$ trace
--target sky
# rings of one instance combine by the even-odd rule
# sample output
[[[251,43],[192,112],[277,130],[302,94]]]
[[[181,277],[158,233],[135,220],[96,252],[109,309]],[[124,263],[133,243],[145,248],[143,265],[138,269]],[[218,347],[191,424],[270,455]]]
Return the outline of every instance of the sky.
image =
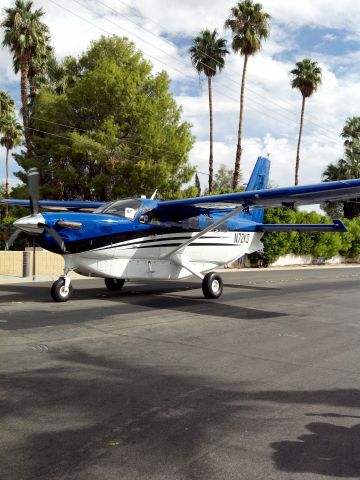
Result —
[[[270,177],[274,185],[284,186],[293,184],[302,94],[290,87],[290,71],[297,61],[307,57],[317,61],[323,70],[323,81],[317,92],[306,101],[303,138],[301,147],[300,184],[320,182],[322,172],[330,162],[336,162],[343,154],[343,144],[340,134],[346,118],[360,114],[360,8],[356,0],[343,0],[339,2],[324,0],[295,2],[288,0],[262,0],[263,9],[272,16],[270,38],[264,43],[261,52],[249,59],[245,93],[245,109],[243,147],[241,166],[244,183],[248,177],[258,156],[269,155],[272,164]],[[114,34],[128,37],[153,65],[155,72],[166,69],[172,81],[171,90],[177,102],[183,108],[183,119],[191,122],[196,141],[190,155],[190,163],[197,167],[202,186],[206,188],[209,151],[209,123],[207,85],[206,79],[199,76],[191,65],[188,52],[193,38],[203,29],[217,29],[219,35],[228,40],[228,50],[231,51],[231,34],[222,28],[235,2],[226,0],[183,0],[179,2],[166,0],[34,0],[35,7],[45,10],[44,20],[50,28],[53,46],[58,59],[68,55],[78,56],[88,48],[91,42],[103,35]],[[224,70],[213,78],[214,138],[214,156],[215,170],[222,165],[233,168],[235,158],[239,112],[239,97],[243,60],[240,55],[232,52],[227,56]],[[13,73],[11,56],[4,47],[0,47],[0,88],[11,93],[20,109],[19,77]],[[0,148],[0,183],[4,182],[5,152]],[[18,182],[12,173],[19,168],[12,159],[10,165],[12,185]],[[13,2],[6,0],[0,0],[1,14]]]

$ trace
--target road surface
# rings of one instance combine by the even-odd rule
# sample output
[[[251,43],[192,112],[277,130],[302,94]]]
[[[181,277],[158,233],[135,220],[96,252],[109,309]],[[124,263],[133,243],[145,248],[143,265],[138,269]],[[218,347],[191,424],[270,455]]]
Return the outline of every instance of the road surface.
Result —
[[[74,280],[74,298],[67,303],[55,305],[49,297],[50,283],[0,285],[0,480],[186,480],[190,479],[217,480],[265,480],[360,479],[360,268],[325,269],[288,271],[224,272],[225,294],[218,300],[204,300],[198,281],[141,285],[129,282],[120,293],[107,292],[101,280]]]

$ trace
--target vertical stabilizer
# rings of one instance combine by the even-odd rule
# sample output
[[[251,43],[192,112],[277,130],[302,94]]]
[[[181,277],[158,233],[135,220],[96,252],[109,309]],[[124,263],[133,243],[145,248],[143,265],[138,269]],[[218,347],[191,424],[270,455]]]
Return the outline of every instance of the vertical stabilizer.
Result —
[[[266,189],[268,185],[269,178],[270,164],[270,160],[265,157],[258,157],[257,161],[254,168],[249,181],[247,185],[246,191],[250,191],[257,190]],[[254,209],[251,214],[251,219],[256,222],[262,223],[264,215],[264,209]]]

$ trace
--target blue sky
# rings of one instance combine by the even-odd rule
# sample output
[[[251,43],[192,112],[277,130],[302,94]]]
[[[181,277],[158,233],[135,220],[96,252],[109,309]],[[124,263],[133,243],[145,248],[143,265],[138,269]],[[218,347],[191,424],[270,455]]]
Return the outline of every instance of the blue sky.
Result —
[[[272,15],[272,32],[262,51],[249,61],[245,102],[244,150],[242,160],[243,176],[247,177],[257,156],[269,153],[272,161],[271,177],[276,184],[284,185],[293,183],[295,157],[301,101],[300,93],[291,90],[289,73],[295,62],[307,57],[317,60],[323,69],[323,84],[306,105],[304,138],[302,144],[300,178],[301,183],[313,183],[321,180],[321,173],[329,162],[335,162],[342,155],[341,129],[347,117],[360,114],[360,61],[360,9],[355,1],[347,0],[335,5],[329,0],[304,0],[299,4],[285,0],[268,0],[262,2],[265,10]],[[155,72],[165,68],[172,80],[171,88],[179,105],[183,106],[183,118],[191,122],[197,140],[189,158],[201,173],[207,171],[209,145],[207,82],[199,78],[190,63],[187,52],[193,37],[204,28],[217,28],[219,34],[231,41],[230,34],[222,29],[234,1],[208,0],[173,2],[170,9],[166,0],[34,0],[36,7],[42,7],[46,13],[45,20],[49,25],[56,54],[60,57],[69,54],[77,56],[88,47],[90,42],[106,32],[110,34],[127,35],[153,64]],[[215,166],[223,164],[231,168],[234,162],[239,110],[239,92],[243,59],[233,53],[228,56],[224,71],[214,78]],[[13,74],[10,55],[3,47],[0,51],[0,89],[6,90],[19,100],[19,78]],[[0,183],[4,177],[4,162],[0,162]],[[202,186],[206,185],[207,175],[200,175]],[[10,171],[17,170],[17,165],[11,160]],[[10,1],[2,0],[2,5],[11,5]],[[0,149],[0,154],[3,159],[5,152]]]

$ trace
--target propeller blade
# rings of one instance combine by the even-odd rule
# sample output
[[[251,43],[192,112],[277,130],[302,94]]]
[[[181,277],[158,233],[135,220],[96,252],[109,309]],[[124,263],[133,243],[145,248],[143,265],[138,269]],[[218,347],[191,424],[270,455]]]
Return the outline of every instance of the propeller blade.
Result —
[[[14,232],[10,237],[6,243],[5,250],[9,250],[19,236],[22,232],[20,229],[18,229],[14,231]]]
[[[39,179],[39,173],[37,169],[35,168],[31,168],[28,173],[28,187],[29,191],[30,203],[31,213],[36,215],[39,211],[39,192],[40,188]]]
[[[56,231],[55,229],[45,224],[39,223],[38,225],[43,228],[48,233],[49,233],[58,245],[63,253],[65,253],[67,252],[65,244],[61,237]]]

